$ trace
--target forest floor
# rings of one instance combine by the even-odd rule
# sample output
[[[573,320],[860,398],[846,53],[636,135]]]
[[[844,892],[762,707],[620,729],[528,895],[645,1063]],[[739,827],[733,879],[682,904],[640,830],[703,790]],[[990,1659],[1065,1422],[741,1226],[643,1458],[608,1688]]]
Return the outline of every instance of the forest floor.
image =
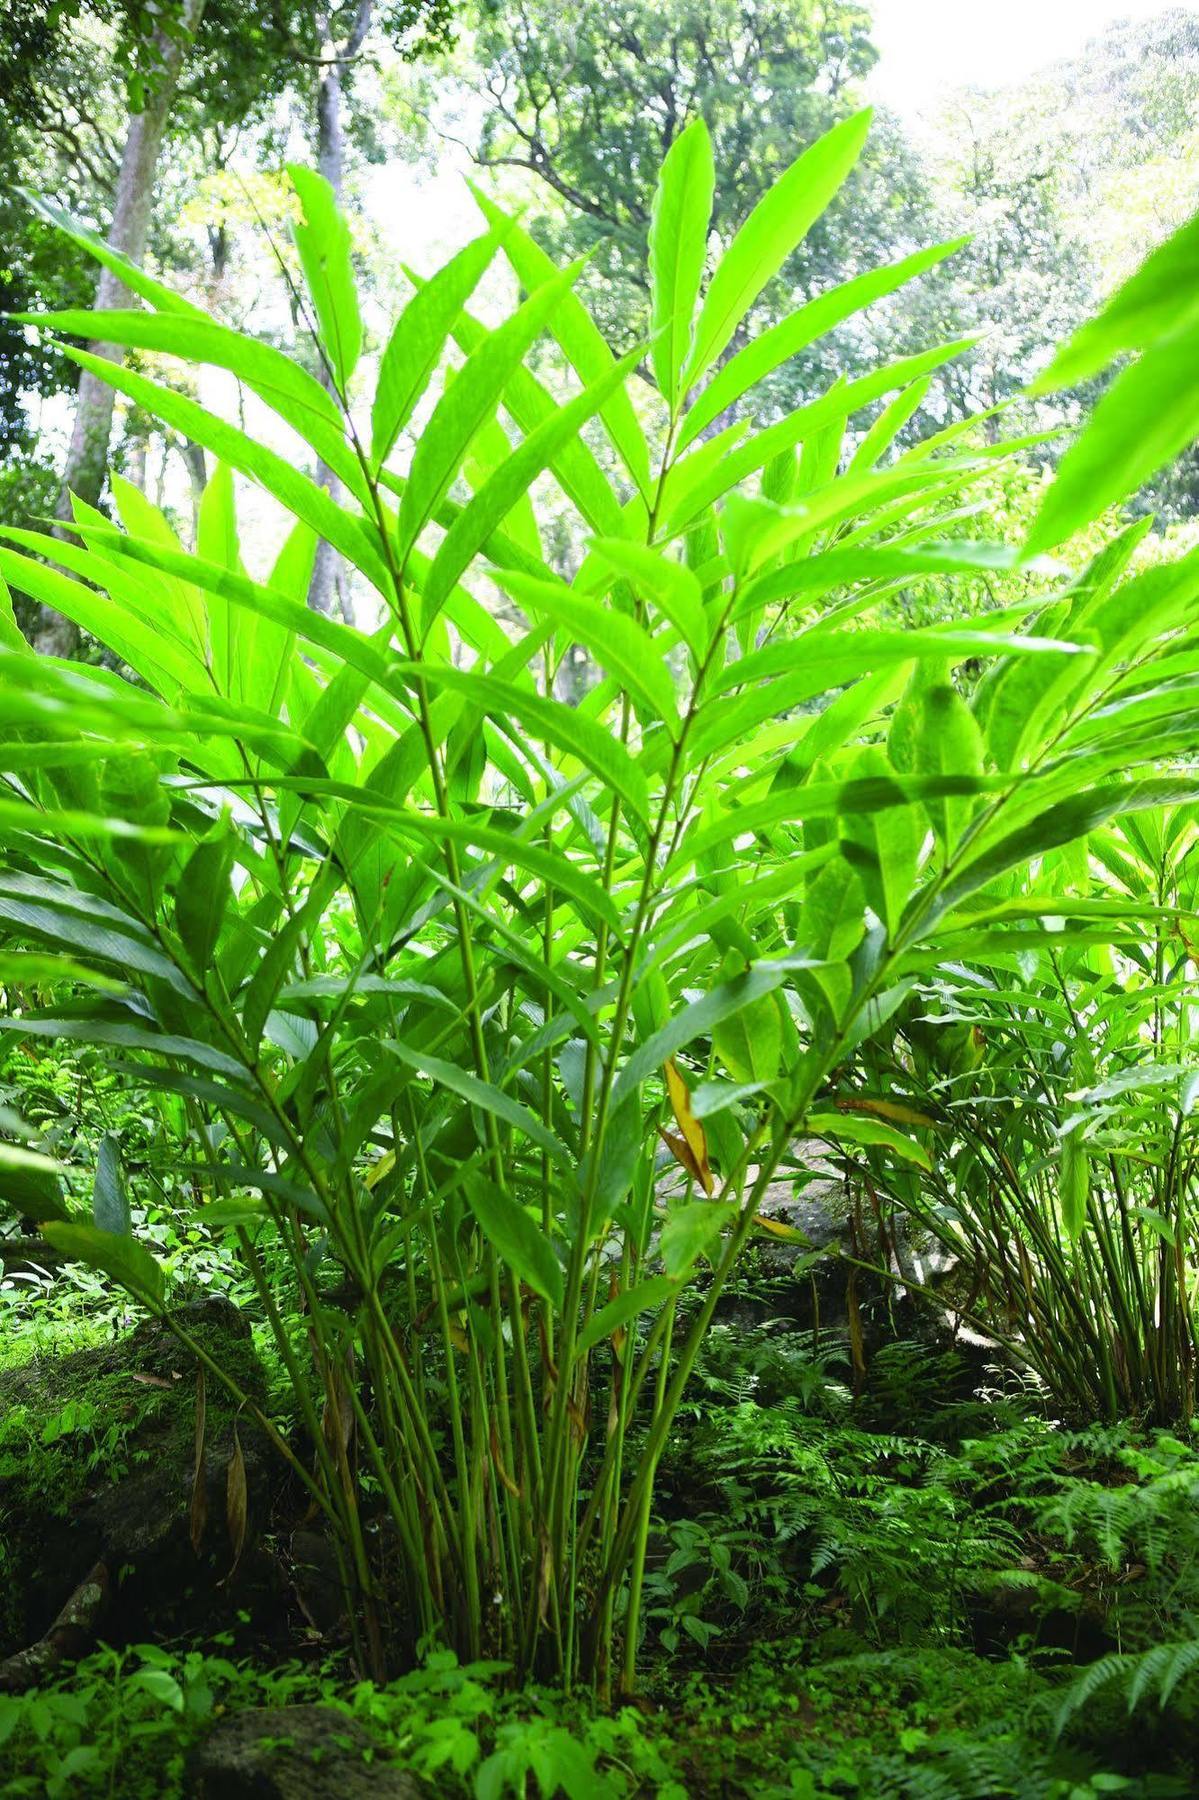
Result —
[[[635,1700],[607,1710],[545,1688],[512,1692],[500,1660],[465,1668],[437,1649],[385,1688],[357,1678],[320,1546],[244,1432],[253,1529],[234,1570],[221,1514],[226,1420],[211,1420],[206,1546],[198,1558],[187,1540],[194,1387],[151,1326],[129,1332],[68,1306],[26,1350],[10,1337],[0,1375],[0,1655],[43,1632],[85,1564],[108,1559],[116,1598],[97,1622],[96,1646],[0,1699],[0,1792],[7,1796],[201,1797],[402,1795],[727,1796],[893,1796],[922,1800],[1191,1796],[1199,1791],[1196,1714],[1199,1697],[1199,1453],[1186,1434],[1050,1420],[1042,1397],[977,1348],[926,1335],[895,1336],[877,1319],[863,1377],[836,1331],[814,1334],[774,1311],[782,1285],[762,1279],[712,1332],[698,1382],[663,1461],[648,1586],[642,1686]]]

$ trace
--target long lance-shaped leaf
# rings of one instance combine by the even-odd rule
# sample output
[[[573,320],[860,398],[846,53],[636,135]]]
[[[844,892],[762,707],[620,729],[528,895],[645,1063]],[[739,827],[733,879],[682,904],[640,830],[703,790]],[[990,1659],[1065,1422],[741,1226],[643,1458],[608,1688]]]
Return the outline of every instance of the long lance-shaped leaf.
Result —
[[[0,891],[0,918],[20,934],[32,937],[56,948],[66,948],[125,970],[153,976],[194,1000],[196,991],[192,983],[163,953],[134,934],[10,891]]]
[[[311,760],[316,747],[307,737],[268,716],[213,696],[193,694],[188,702],[167,706],[108,671],[60,664],[40,657],[35,665],[16,665],[12,653],[0,651],[0,712],[8,722],[61,727],[67,722],[78,732],[143,737],[158,747],[177,746],[181,738],[194,756],[196,738],[234,739],[285,766]],[[167,828],[140,827],[131,823],[114,827],[127,835],[164,843],[175,841],[178,834]],[[0,763],[6,746],[0,737]]]
[[[234,571],[185,552],[178,552],[108,527],[88,525],[79,532],[87,540],[101,544],[114,555],[183,579],[288,629],[306,641],[315,644],[387,689],[393,662],[369,637],[351,627],[319,614],[275,588],[260,584]]]
[[[1078,383],[1099,373],[1115,356],[1142,349],[1194,322],[1199,313],[1199,214],[1195,215],[1151,254],[1097,314],[1074,333],[1033,386],[1033,393],[1043,393]]]
[[[1199,436],[1199,321],[1155,343],[1118,376],[1102,398],[1075,443],[1069,448],[1043,501],[1027,540],[1030,553],[1052,549],[1114,504],[1132,494]]]
[[[206,318],[139,311],[78,311],[16,315],[21,322],[67,335],[175,356],[188,362],[226,369],[240,380],[293,429],[364,503],[370,498],[357,458],[346,441],[344,423],[334,400],[311,375],[275,347]]]
[[[708,233],[715,187],[715,172],[710,135],[703,118],[695,118],[674,141],[662,164],[652,209],[649,236],[649,252],[654,340],[650,356],[660,391],[673,415],[679,396],[679,378],[691,347],[692,323],[706,260]]]
[[[0,1029],[19,1034],[93,1044],[103,1044],[139,1050],[191,1062],[219,1074],[245,1079],[246,1069],[231,1057],[201,1041],[158,1032],[121,1021],[67,1017],[39,1016],[16,1019],[0,1018]]]
[[[349,229],[330,182],[317,172],[293,163],[286,169],[302,204],[304,219],[293,226],[293,235],[316,313],[320,339],[341,393],[345,392],[358,360],[362,343],[362,325],[352,265]]]
[[[184,834],[170,827],[149,826],[76,808],[51,808],[14,800],[0,800],[0,834],[18,833],[31,837],[42,836],[49,840],[59,836],[83,841],[112,839],[151,845],[176,845],[186,840]]]
[[[776,458],[838,419],[845,419],[870,402],[953,359],[978,340],[969,337],[933,348],[835,388],[758,433],[713,464],[700,449],[674,466],[664,486],[663,508],[667,521],[658,536],[674,538],[713,503]],[[901,462],[888,472],[899,482],[917,471]],[[929,481],[935,479],[935,471],[939,464],[926,465]]]
[[[612,352],[581,298],[573,292],[566,295],[547,327],[581,381],[589,387],[602,380],[614,363]],[[608,397],[600,411],[604,426],[636,489],[647,503],[650,487],[649,455],[644,434],[628,392],[621,386]],[[492,225],[505,228],[504,253],[523,288],[529,293],[557,273],[557,265],[526,231],[501,211],[490,198],[468,183],[479,207]]]
[[[325,490],[292,466],[289,462],[185,396],[107,360],[69,346],[59,346],[65,356],[148,411],[252,479],[281,501],[288,511],[341,552],[384,596],[390,593],[390,577],[371,536],[359,519],[330,499]]]
[[[502,865],[509,863],[528,872],[545,885],[571,900],[595,922],[603,923],[619,941],[622,931],[620,915],[605,889],[565,856],[542,845],[497,828],[469,821],[443,820],[410,813],[403,817],[387,808],[386,821],[396,830],[414,833],[432,842],[444,842],[447,838],[488,853]]]
[[[694,384],[717,359],[767,282],[777,273],[837,192],[861,153],[872,115],[869,108],[835,126],[799,157],[762,197],[729,245],[710,282],[695,330],[694,346],[682,379],[684,390]]]
[[[344,782],[299,776],[275,778],[271,785],[284,790],[337,799],[368,816],[375,817],[392,830],[416,835],[435,843],[448,840],[484,851],[501,866],[509,865],[524,868],[537,879],[575,901],[589,916],[605,924],[619,938],[622,921],[613,901],[603,887],[562,854],[533,841],[481,821],[442,818],[413,812],[384,797]],[[231,780],[225,785],[235,788],[243,783]]]
[[[563,445],[574,440],[581,426],[602,408],[605,399],[623,383],[641,355],[640,346],[609,369],[600,381],[562,406],[524,438],[457,516],[443,542],[422,585],[424,604],[423,620],[426,630],[465,569],[538,475],[553,463]]]
[[[626,1061],[613,1085],[610,1104],[613,1111],[646,1079],[680,1050],[759,999],[785,984],[796,973],[825,966],[817,959],[796,956],[758,964],[689,1004],[643,1042]]]
[[[555,480],[590,529],[610,535],[626,535],[626,513],[594,453],[581,437],[563,444],[551,467]],[[557,411],[557,402],[537,378],[522,364],[513,371],[502,396],[502,405],[526,436]],[[488,338],[487,328],[463,310],[455,327],[455,339],[468,356],[474,354]],[[645,499],[638,497],[640,516],[632,522],[642,530],[649,511]],[[546,330],[561,320],[561,307],[555,308]],[[568,289],[568,299],[575,297]]]
[[[560,1311],[564,1302],[564,1286],[562,1268],[540,1223],[503,1189],[471,1174],[464,1183],[468,1203],[485,1237],[523,1283]]]
[[[814,685],[802,692],[802,697],[844,684],[848,677],[895,662],[930,659],[952,664],[989,655],[1094,654],[1087,646],[1055,639],[970,629],[933,627],[926,630],[907,631],[876,628],[853,631],[810,631],[752,653],[727,667],[714,681],[712,691],[717,696],[764,679],[797,674],[802,683],[811,672]]]
[[[146,1247],[130,1237],[118,1235],[89,1224],[53,1220],[42,1223],[42,1234],[50,1244],[69,1259],[100,1270],[153,1309],[161,1308],[165,1294],[165,1279],[161,1265]]]
[[[959,903],[1010,869],[1027,863],[1048,851],[1080,839],[1118,816],[1175,805],[1192,805],[1199,801],[1199,782],[1185,778],[1165,777],[1132,782],[1107,784],[1067,797],[1024,823],[970,861],[965,861],[956,877],[940,892],[935,909],[923,916],[927,927]]]
[[[410,1067],[465,1099],[469,1104],[480,1107],[520,1132],[555,1160],[571,1168],[575,1160],[566,1145],[528,1108],[508,1094],[459,1067],[397,1040],[384,1040],[382,1047]]]
[[[119,278],[125,287],[159,311],[202,319],[208,317],[202,309],[154,278],[81,224],[74,216],[44,198],[21,187],[18,191],[38,215],[57,228]]]
[[[627,579],[638,593],[650,599],[678,633],[697,666],[702,663],[707,648],[709,630],[704,612],[702,590],[695,574],[683,564],[670,560],[656,551],[628,540],[601,538],[592,541],[591,551],[601,564]]]
[[[490,264],[504,235],[500,227],[472,241],[426,282],[421,283],[396,322],[382,357],[372,412],[372,461],[377,469],[384,464],[438,365],[457,317]]]
[[[963,540],[927,543],[911,549],[886,545],[845,551],[836,549],[788,563],[748,583],[738,598],[731,620],[777,600],[811,592],[822,593],[863,582],[897,581],[905,584],[927,576],[1007,572],[1019,566],[1031,573],[1052,573],[1058,565],[1036,559],[1022,564],[1020,549],[1004,544]]]
[[[561,297],[577,279],[583,264],[578,262],[538,289],[517,311],[470,354],[464,367],[442,396],[420,436],[400,503],[398,529],[398,554],[401,567],[457,475],[476,431],[493,415],[509,381],[533,343],[542,334]]]
[[[182,650],[177,642],[155,631],[149,623],[131,616],[104,591],[104,564],[93,567],[87,553],[42,533],[20,532],[10,527],[2,535],[55,558],[97,585],[85,585],[43,562],[0,548],[0,574],[17,590],[50,607],[111,648],[152,688],[170,700],[195,688],[205,673],[193,650]]]
[[[610,672],[616,675],[675,736],[678,730],[678,711],[673,679],[658,647],[632,618],[590,601],[563,583],[541,582],[507,571],[495,574],[496,583],[528,610],[546,615],[585,645]]]
[[[959,237],[855,278],[820,295],[751,341],[720,369],[694,400],[684,420],[679,439],[680,452],[765,377],[844,320],[923,273],[959,250],[969,239]]]
[[[671,960],[693,940],[706,938],[722,923],[740,911],[788,897],[828,861],[841,852],[835,840],[809,852],[789,854],[783,866],[755,879],[744,880],[739,857],[729,859],[739,878],[734,888],[688,910],[672,905],[656,921],[648,936],[645,957],[638,970],[639,979],[663,960]],[[702,878],[698,885],[701,895],[707,888]]]
[[[85,530],[93,524],[109,530],[118,529],[107,517],[74,498],[74,521],[68,529],[84,541],[56,537],[48,530],[33,531],[15,527],[0,527],[0,536],[84,578],[90,585],[106,590],[120,615],[148,626],[156,638],[167,638],[169,654],[181,654],[187,664],[204,672],[208,621],[197,597],[184,584],[157,582],[130,568],[119,568],[86,543]],[[154,542],[169,541],[171,548],[181,548],[176,539],[164,540],[162,534],[148,529],[146,535]],[[122,482],[114,472],[114,485]]]
[[[897,775],[857,778],[841,782],[812,783],[756,803],[736,806],[687,837],[665,865],[666,877],[693,863],[696,858],[737,838],[783,826],[801,826],[804,822],[860,812],[870,813],[916,801],[951,796],[969,797],[1010,787],[1010,776],[923,776]]]
[[[485,711],[500,719],[510,716],[520,720],[531,733],[578,759],[612,790],[643,824],[648,824],[649,802],[645,779],[635,761],[612,734],[580,711],[488,673],[460,670],[448,665],[405,663],[393,665],[398,671],[469,696]]]
[[[872,424],[855,450],[849,465],[849,472],[876,468],[904,427],[916,413],[926,398],[931,386],[931,376],[925,375],[910,384],[891,400]]]

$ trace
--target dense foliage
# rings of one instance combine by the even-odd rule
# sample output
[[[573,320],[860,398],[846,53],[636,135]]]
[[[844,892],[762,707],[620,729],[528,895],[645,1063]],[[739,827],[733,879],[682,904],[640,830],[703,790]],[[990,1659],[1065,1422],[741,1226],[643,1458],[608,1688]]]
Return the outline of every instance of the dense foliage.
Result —
[[[291,164],[276,257],[296,330],[281,346],[199,305],[45,199],[29,201],[39,267],[101,265],[109,304],[16,314],[24,359],[46,388],[53,358],[198,458],[194,537],[116,468],[54,528],[0,521],[0,1255],[20,1272],[0,1290],[20,1346],[79,1352],[10,1375],[0,1427],[0,1509],[63,1519],[155,1456],[191,1470],[187,1534],[198,1569],[223,1529],[235,1576],[265,1526],[249,1496],[268,1462],[271,1519],[327,1548],[332,1602],[300,1604],[322,1658],[264,1675],[239,1637],[102,1649],[63,1681],[55,1629],[0,1675],[0,1763],[18,1792],[172,1782],[226,1700],[333,1698],[368,1748],[475,1793],[706,1792],[703,1754],[632,1709],[647,1676],[748,1793],[1178,1794],[1193,1777],[1196,1260],[1193,1024],[1199,560],[1119,510],[1169,473],[1199,433],[1195,216],[1169,235],[1056,351],[1035,395],[1081,395],[1087,419],[1046,481],[1027,473],[1044,433],[1004,436],[994,407],[931,427],[930,381],[974,361],[971,335],[864,357],[872,307],[936,287],[962,245],[951,238],[796,293],[797,269],[838,241],[821,223],[861,177],[871,114],[839,116],[789,162],[757,156],[752,193],[729,200],[717,152],[748,123],[741,89],[667,124],[619,93],[614,124],[555,144],[581,193],[631,130],[643,134],[593,312],[583,270],[482,190],[480,232],[430,276],[403,270],[409,297],[381,334],[344,207],[333,55],[318,97],[323,173]],[[511,43],[490,11],[480,43],[531,93],[568,46],[531,13]],[[998,1713],[946,1713],[956,1669],[973,1653],[1003,1669]],[[749,31],[748,15],[687,3],[670,53],[689,70],[700,30]],[[828,14],[811,56],[869,60],[856,7]],[[80,634],[85,657],[38,654],[20,628],[31,605]],[[487,129],[489,153],[542,130],[522,98]],[[1158,1723],[1143,1765],[1110,1720],[1153,1706]],[[113,1339],[140,1317],[136,1401]],[[0,1541],[11,1636],[22,1548]],[[636,53],[635,8],[592,66]],[[750,1645],[792,1640],[782,1677]],[[212,1449],[219,1445],[224,1521],[210,1515]],[[855,353],[819,393],[814,376],[850,340]],[[623,283],[644,302],[604,333]],[[799,1760],[777,1715],[801,1712]]]

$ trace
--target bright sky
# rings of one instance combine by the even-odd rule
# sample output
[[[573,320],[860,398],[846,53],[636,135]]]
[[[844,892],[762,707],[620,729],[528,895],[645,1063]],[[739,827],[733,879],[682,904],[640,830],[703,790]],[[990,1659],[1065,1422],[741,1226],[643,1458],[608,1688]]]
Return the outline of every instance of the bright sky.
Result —
[[[947,91],[965,85],[995,87],[1019,80],[1057,59],[1073,55],[1114,20],[1149,18],[1169,9],[1172,0],[872,0],[880,62],[870,82],[873,95],[906,117],[919,112]],[[1194,10],[1185,0],[1173,0],[1182,10]]]

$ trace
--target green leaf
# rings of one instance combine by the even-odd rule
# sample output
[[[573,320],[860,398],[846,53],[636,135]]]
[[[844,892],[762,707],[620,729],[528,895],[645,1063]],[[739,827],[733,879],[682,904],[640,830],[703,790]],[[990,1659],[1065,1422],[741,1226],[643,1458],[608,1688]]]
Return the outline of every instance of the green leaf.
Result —
[[[1042,393],[1077,384],[1097,374],[1117,355],[1142,349],[1192,324],[1199,313],[1199,214],[1195,215],[1153,252],[1095,316],[1078,329],[1033,386],[1032,393]]]
[[[583,385],[592,386],[612,368],[613,354],[583,301],[573,292],[565,293],[547,326]],[[615,389],[601,410],[604,426],[639,495],[648,502],[650,477],[648,449],[638,415],[624,386]],[[523,289],[530,293],[557,273],[557,266],[531,235],[500,210],[490,198],[468,183],[486,219],[504,231],[504,252]],[[518,416],[519,398],[511,396],[513,416]],[[528,392],[528,384],[522,379],[519,385]],[[531,427],[522,421],[523,430]]]
[[[613,1085],[611,1103],[613,1109],[651,1074],[677,1052],[698,1037],[710,1034],[719,1024],[788,981],[795,973],[820,966],[808,957],[796,957],[758,963],[734,979],[720,985],[682,1009],[639,1046],[628,1059]]]
[[[423,622],[425,630],[480,548],[485,545],[519,499],[525,496],[536,476],[553,463],[564,445],[575,440],[583,424],[602,409],[604,401],[622,385],[641,356],[640,345],[605,373],[598,382],[545,418],[505,459],[453,521],[422,584],[424,601]]]
[[[979,726],[968,706],[950,683],[941,681],[927,682],[919,675],[893,717],[889,740],[890,761],[902,772],[927,776],[948,775],[981,777],[983,770],[983,746]],[[928,802],[928,809],[946,857],[954,849],[977,803],[969,798],[948,794]]]
[[[563,1165],[573,1167],[574,1159],[564,1143],[529,1109],[509,1095],[464,1069],[393,1039],[384,1040],[381,1047],[395,1055],[404,1063],[478,1107],[492,1114],[521,1133]]]
[[[799,443],[845,420],[872,401],[953,360],[978,340],[967,338],[939,345],[849,382],[841,383],[736,445],[714,438],[674,464],[664,485],[661,537],[675,537],[713,503]],[[901,459],[883,471],[844,477],[804,496],[803,508],[794,510],[795,537],[835,524],[842,519],[903,495],[939,494],[987,466],[980,458]]]
[[[969,239],[960,238],[920,252],[844,283],[817,297],[769,329],[754,335],[748,344],[719,369],[694,400],[684,422],[679,441],[680,451],[693,442],[709,425],[736,404],[755,384],[845,319],[900,287],[960,249]]]
[[[128,1237],[131,1233],[131,1219],[129,1202],[122,1175],[118,1138],[112,1133],[106,1133],[100,1142],[93,1191],[93,1221],[98,1229]]]
[[[658,386],[672,414],[678,409],[680,375],[691,346],[692,322],[704,270],[715,183],[715,172],[710,135],[702,117],[695,118],[674,141],[663,162],[652,207],[649,241],[653,339],[651,360]]]
[[[783,1035],[778,996],[772,992],[757,997],[714,1026],[712,1033],[712,1044],[716,1055],[737,1082],[766,1085],[777,1077],[782,1057]],[[734,955],[731,959],[734,971],[736,960]]]
[[[649,1278],[624,1291],[595,1312],[585,1324],[576,1341],[576,1358],[581,1357],[642,1313],[662,1306],[678,1293],[678,1282],[668,1277],[663,1276]]]
[[[1082,1234],[1086,1221],[1090,1191],[1090,1159],[1083,1139],[1082,1128],[1078,1126],[1066,1132],[1060,1139],[1058,1170],[1058,1195],[1063,1227],[1070,1242],[1075,1244]]]
[[[346,441],[344,423],[333,399],[311,375],[274,346],[230,329],[207,317],[137,311],[79,311],[19,315],[22,322],[71,336],[145,350],[231,371],[296,431],[361,499],[367,493],[359,464]]]
[[[387,593],[391,584],[387,569],[362,521],[332,500],[326,492],[283,457],[217,417],[183,394],[85,350],[63,345],[62,354],[185,436],[194,439],[223,461],[257,481],[294,515],[348,558],[380,592]]]
[[[562,1268],[545,1233],[529,1212],[496,1184],[478,1176],[469,1176],[464,1183],[469,1205],[483,1233],[499,1255],[514,1271],[523,1283],[546,1300],[560,1314],[564,1300]]]
[[[530,732],[580,761],[623,800],[640,822],[648,824],[649,802],[645,780],[638,765],[615,737],[579,710],[488,674],[437,664],[401,663],[395,666],[401,673],[418,674],[427,682],[468,696],[501,723],[510,717],[522,721]]]
[[[902,1159],[926,1171],[931,1171],[932,1163],[927,1151],[914,1140],[882,1120],[855,1114],[817,1112],[809,1114],[805,1121],[805,1128],[811,1135],[860,1145],[885,1147]]]
[[[39,1016],[16,1019],[0,1019],[0,1029],[24,1035],[95,1044],[112,1044],[185,1060],[225,1075],[242,1078],[246,1072],[242,1064],[212,1047],[197,1040],[161,1033],[119,1021]]]
[[[559,301],[577,279],[582,265],[578,262],[535,291],[509,320],[482,340],[442,396],[419,437],[400,503],[397,554],[403,568],[420,534],[451,487],[477,431],[494,413],[502,394],[529,348],[543,332]]]
[[[231,830],[222,828],[216,836],[201,840],[187,860],[179,879],[176,898],[175,926],[202,979],[207,969],[219,938],[221,926],[231,894],[230,878],[233,865],[236,841]]]
[[[459,313],[493,259],[502,237],[502,230],[494,230],[471,242],[425,283],[421,284],[397,320],[381,361],[372,412],[372,459],[377,469],[384,464],[436,369]]]
[[[682,1279],[689,1273],[700,1256],[710,1254],[713,1242],[737,1214],[737,1203],[702,1200],[671,1207],[660,1235],[659,1252],[667,1277],[676,1282]]]
[[[330,183],[315,171],[293,163],[286,168],[303,207],[303,222],[293,226],[293,234],[316,314],[320,339],[340,391],[344,394],[359,357],[362,343],[362,325],[352,264],[349,229]]]
[[[1108,507],[1128,497],[1199,437],[1199,320],[1152,344],[1106,391],[1077,440],[1066,453],[1030,530],[1026,548],[1031,555],[1052,548],[1098,517]]]
[[[187,996],[195,994],[192,985],[166,956],[148,941],[132,921],[126,921],[115,909],[106,915],[87,917],[89,895],[17,875],[0,875],[0,920],[58,949],[67,949],[112,964],[126,973],[133,971],[159,978]]]
[[[1173,804],[1193,804],[1199,800],[1199,784],[1191,780],[1162,777],[1138,781],[1103,784],[1056,802],[963,864],[955,878],[940,892],[937,905],[928,915],[926,926],[1008,870],[1089,834],[1113,818]]]
[[[677,632],[698,667],[704,660],[710,634],[705,617],[701,587],[694,573],[683,564],[671,560],[657,551],[624,539],[598,538],[592,541],[591,550],[600,562],[628,580],[636,592],[650,599]]]
[[[125,990],[125,983],[104,975],[69,957],[22,951],[0,951],[0,984],[10,987],[37,987],[62,983],[93,988],[100,992],[119,994]]]
[[[868,108],[834,127],[798,158],[767,191],[741,227],[720,262],[709,285],[695,331],[694,346],[683,377],[684,390],[693,385],[715,362],[765,285],[778,272],[836,193],[860,155],[872,115]]]
[[[50,1155],[0,1140],[0,1198],[10,1209],[38,1220],[66,1220],[72,1216],[64,1198],[61,1177],[64,1172],[60,1164]]]
[[[160,1264],[145,1247],[129,1236],[121,1236],[93,1225],[48,1221],[41,1225],[42,1234],[50,1244],[71,1260],[79,1261],[108,1275],[122,1287],[156,1311],[161,1310],[165,1292],[164,1276]]]
[[[664,722],[672,737],[678,735],[679,721],[674,682],[662,652],[632,618],[587,599],[565,583],[543,581],[508,571],[497,572],[495,582],[530,612],[544,614],[588,648],[607,670],[614,674],[653,715]]]
[[[18,190],[34,211],[91,254],[100,264],[114,273],[126,289],[144,299],[157,310],[173,314],[204,318],[204,312],[184,297],[153,278],[142,268],[111,247],[100,237],[86,228],[72,215],[41,196],[22,188]]]

